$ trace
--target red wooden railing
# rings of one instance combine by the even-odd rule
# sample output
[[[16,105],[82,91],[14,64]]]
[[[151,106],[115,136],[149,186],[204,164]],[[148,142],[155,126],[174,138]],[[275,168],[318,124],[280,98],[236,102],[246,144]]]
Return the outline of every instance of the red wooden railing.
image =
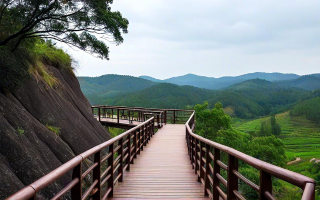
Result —
[[[218,200],[220,196],[223,200],[229,200],[238,199],[245,200],[245,198],[238,189],[239,179],[258,192],[260,200],[272,200],[276,199],[272,194],[272,177],[277,178],[299,187],[303,190],[302,199],[305,200],[315,200],[315,181],[312,179],[302,175],[276,166],[257,159],[231,148],[212,141],[195,134],[193,132],[195,125],[195,113],[192,114],[186,124],[186,138],[188,149],[188,153],[195,172],[198,176],[198,181],[203,183],[205,188],[204,191],[204,195],[212,198]],[[239,159],[244,162],[260,171],[260,184],[257,185],[238,172]],[[223,163],[220,157],[221,152],[228,154],[228,164]],[[227,173],[227,181],[221,174],[220,170],[225,170]],[[226,187],[226,194],[220,186],[220,183]]]
[[[198,177],[198,181],[204,183],[204,195],[217,200],[220,198],[229,200],[234,199],[245,199],[238,190],[239,180],[241,180],[259,193],[259,199],[263,200],[268,199],[276,199],[272,194],[272,177],[275,177],[299,187],[303,190],[302,200],[315,200],[315,181],[307,177],[259,160],[229,147],[211,141],[193,133],[195,126],[195,112],[190,110],[166,109],[156,109],[134,108],[136,109],[162,111],[164,114],[158,122],[167,123],[182,123],[186,121],[186,140],[188,148],[188,152],[194,170]],[[114,186],[118,181],[120,182],[124,180],[123,170],[130,170],[130,166],[136,157],[154,134],[154,125],[155,119],[152,117],[146,121],[114,138],[79,155],[43,177],[9,197],[8,200],[13,200],[36,199],[37,194],[46,187],[71,171],[72,173],[72,180],[51,199],[60,199],[69,192],[72,199],[81,200],[86,199],[90,196],[93,200],[106,199],[113,196]],[[238,165],[239,159],[260,171],[260,184],[257,185],[238,172]],[[85,178],[92,173],[92,180],[87,186],[85,192],[82,191]],[[223,152],[228,155],[228,165],[224,164],[219,155]],[[99,115],[100,116],[105,106],[95,106],[94,109],[98,109]],[[221,170],[225,170],[227,174],[227,180],[224,179]],[[221,182],[227,189],[226,194],[220,186]],[[123,109],[133,109],[129,107],[121,107]],[[85,165],[89,162],[93,163],[89,166]],[[119,107],[113,107],[117,109],[121,112]],[[83,173],[84,166],[86,169]]]
[[[106,199],[113,196],[114,186],[117,182],[117,181],[122,182],[124,177],[122,172],[125,170],[130,170],[130,164],[134,164],[134,159],[143,149],[154,134],[154,118],[152,117],[146,121],[114,138],[111,139],[77,156],[53,171],[26,187],[9,197],[8,200],[19,200],[36,199],[37,193],[56,181],[61,177],[72,171],[72,179],[69,184],[51,198],[53,200],[62,199],[67,193],[71,191],[71,199],[83,200],[90,196],[94,200]],[[92,182],[87,187],[86,191],[82,192],[83,185],[83,181],[89,173],[92,173]],[[89,156],[93,156],[92,163],[83,173],[82,169],[85,161],[88,161]],[[104,195],[101,191],[105,185],[105,190]],[[104,169],[102,171],[102,165]]]

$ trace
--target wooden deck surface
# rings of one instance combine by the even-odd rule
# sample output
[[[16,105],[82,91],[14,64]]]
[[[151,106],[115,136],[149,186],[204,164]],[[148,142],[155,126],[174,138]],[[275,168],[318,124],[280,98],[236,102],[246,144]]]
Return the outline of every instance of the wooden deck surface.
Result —
[[[131,166],[131,170],[124,173],[124,181],[115,186],[114,196],[113,200],[128,199],[148,199],[152,198],[165,199],[175,199],[179,198],[184,199],[210,199],[204,197],[203,193],[204,189],[202,184],[198,182],[190,161],[185,140],[185,126],[177,124],[168,124],[163,126],[152,138],[144,149]]]

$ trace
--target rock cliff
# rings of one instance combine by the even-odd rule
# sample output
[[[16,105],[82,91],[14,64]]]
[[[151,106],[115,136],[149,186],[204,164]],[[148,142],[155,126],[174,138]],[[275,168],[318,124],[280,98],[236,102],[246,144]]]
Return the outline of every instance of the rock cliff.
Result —
[[[55,82],[53,86],[47,83],[45,79],[39,75],[33,74],[29,79],[25,81],[22,87],[9,94],[0,93],[0,199],[4,199],[25,186],[33,182],[72,158],[94,146],[110,139],[110,136],[98,122],[93,117],[90,105],[85,96],[82,93],[78,81],[73,73],[69,70],[56,68],[52,66],[44,66],[50,75],[54,78]],[[39,196],[45,199],[49,197],[61,187],[70,177],[63,177],[58,184],[50,185],[48,189],[44,190]]]

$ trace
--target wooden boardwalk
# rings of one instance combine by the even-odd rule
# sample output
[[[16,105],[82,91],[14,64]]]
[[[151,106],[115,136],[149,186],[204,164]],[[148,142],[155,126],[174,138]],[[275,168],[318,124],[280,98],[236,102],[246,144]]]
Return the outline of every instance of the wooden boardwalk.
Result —
[[[131,170],[124,173],[124,181],[115,186],[114,196],[113,200],[128,199],[148,199],[152,198],[165,199],[175,199],[179,198],[188,199],[210,199],[204,197],[204,189],[202,184],[197,181],[197,176],[194,172],[188,154],[185,136],[185,125],[173,124],[167,124],[155,134],[144,149],[131,166]]]

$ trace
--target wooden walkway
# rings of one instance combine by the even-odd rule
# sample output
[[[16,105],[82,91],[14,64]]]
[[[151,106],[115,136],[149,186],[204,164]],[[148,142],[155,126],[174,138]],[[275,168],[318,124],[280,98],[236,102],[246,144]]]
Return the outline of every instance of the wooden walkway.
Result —
[[[165,199],[175,199],[179,198],[188,199],[210,199],[204,197],[204,189],[202,184],[197,181],[197,176],[194,172],[188,154],[185,136],[185,125],[173,124],[166,124],[156,133],[135,161],[134,165],[131,165],[131,170],[124,173],[124,182],[118,183],[115,187],[114,196],[113,200],[128,199],[148,199],[152,198]]]

